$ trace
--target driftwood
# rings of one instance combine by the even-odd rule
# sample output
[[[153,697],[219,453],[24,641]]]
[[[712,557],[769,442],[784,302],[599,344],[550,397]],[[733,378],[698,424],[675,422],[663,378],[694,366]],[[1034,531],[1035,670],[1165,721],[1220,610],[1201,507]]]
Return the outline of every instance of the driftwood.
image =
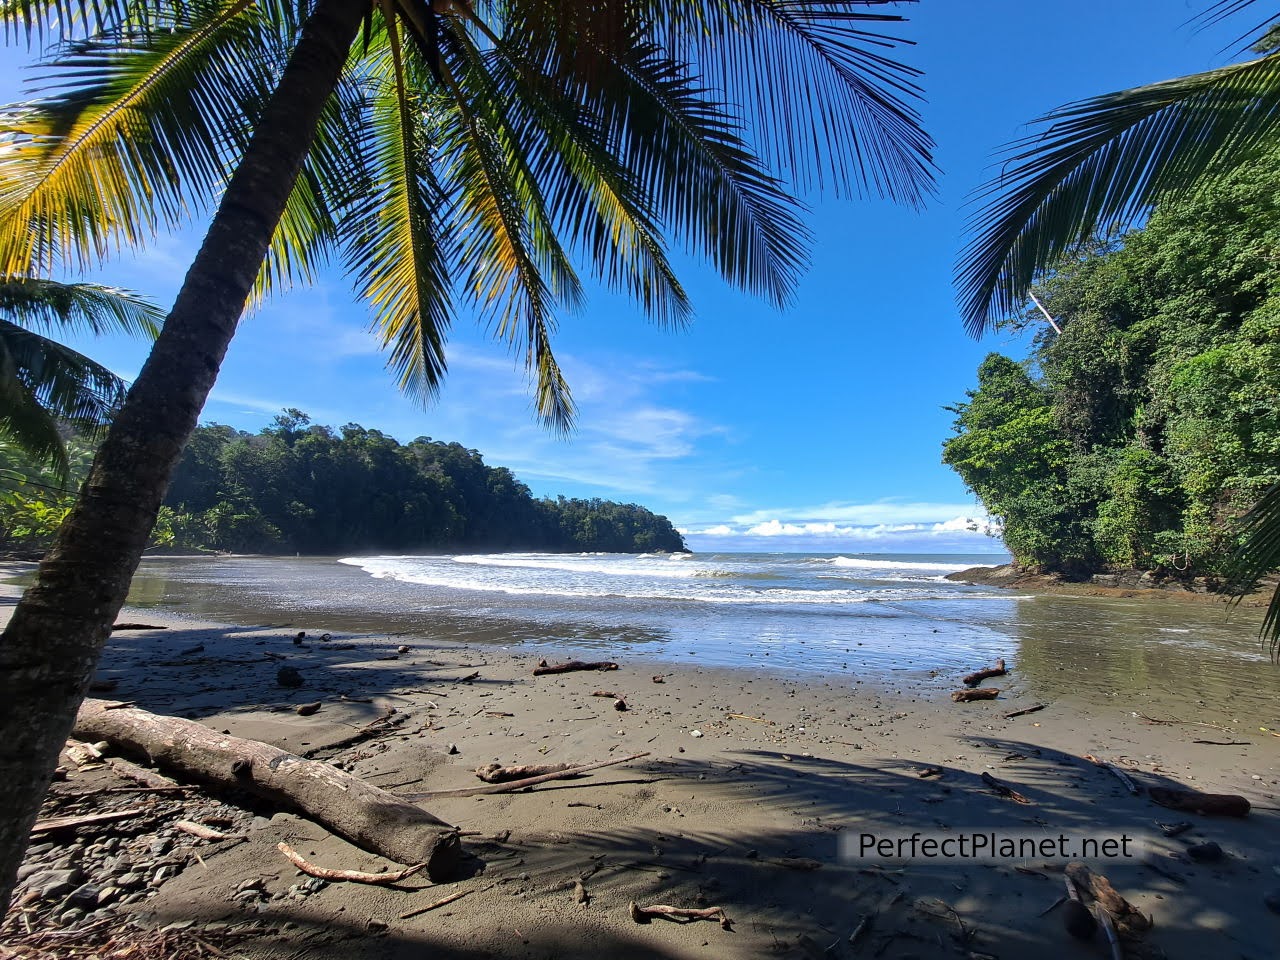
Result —
[[[549,764],[535,764],[504,767],[497,763],[491,763],[475,770],[476,776],[487,783],[493,784],[504,783],[569,770],[572,765],[567,763]]]
[[[977,688],[975,689],[960,690],[952,693],[952,700],[955,702],[965,702],[981,700],[992,700],[997,698],[1001,691],[997,688]]]
[[[171,779],[125,759],[121,758],[108,758],[105,762],[116,773],[150,789],[170,791],[180,789],[195,789],[188,786],[179,784]]]
[[[721,907],[695,908],[682,908],[659,904],[641,907],[632,901],[629,906],[630,917],[637,923],[646,923],[656,917],[664,917],[676,920],[717,920],[723,929],[732,930],[732,922]]]
[[[1067,875],[1064,879],[1066,894],[1066,900],[1062,916],[1065,928],[1072,937],[1082,940],[1090,940],[1096,931],[1097,923],[1093,915],[1081,901],[1074,881]]]
[[[1005,662],[1002,658],[996,660],[994,667],[976,671],[962,678],[964,683],[968,686],[974,687],[984,680],[995,677],[1006,675],[1008,671],[1006,669]]]
[[[322,701],[315,701],[313,702],[300,704],[295,707],[295,712],[301,716],[310,716],[315,714],[321,709]]]
[[[175,821],[174,827],[178,830],[198,838],[212,841],[231,840],[244,840],[249,838],[242,834],[229,834],[192,821],[184,820]]]
[[[533,672],[534,676],[581,671],[591,671],[595,670],[602,671],[615,670],[619,668],[617,663],[609,661],[599,661],[587,662],[575,660],[553,665],[549,665],[546,660],[542,660]]]
[[[311,863],[305,859],[287,843],[281,842],[276,846],[297,868],[308,875],[329,881],[358,883],[383,886],[399,882],[423,870],[426,864],[420,863],[395,872],[383,873],[371,873],[351,870],[324,868]]]
[[[998,780],[989,773],[984,771],[981,776],[982,781],[995,792],[1000,795],[1021,804],[1030,804],[1032,801],[1012,788]]]
[[[1007,720],[1012,719],[1040,711],[1046,708],[1049,704],[1038,704],[1030,707],[1012,711],[1003,715],[1003,719]]]
[[[163,630],[168,628],[166,626],[141,623],[123,622],[112,625],[112,631],[133,630]]]
[[[54,832],[88,826],[116,822],[133,818],[147,812],[145,807],[137,807],[124,810],[78,816],[51,818],[36,821],[32,828],[32,835]]]
[[[1090,754],[1086,754],[1083,758],[1094,764],[1105,769],[1117,778],[1124,786],[1129,793],[1133,795],[1139,795],[1140,789],[1131,777],[1121,769]]]
[[[1093,898],[1114,921],[1119,930],[1129,936],[1141,935],[1151,928],[1152,922],[1115,890],[1105,876],[1092,872],[1083,862],[1075,861],[1068,864],[1065,869],[1066,876],[1080,888],[1088,892]]]
[[[129,751],[147,755],[159,765],[232,789],[244,790],[297,809],[362,848],[401,863],[424,863],[432,879],[447,879],[457,867],[461,852],[456,829],[390,793],[323,762],[304,759],[268,744],[221,734],[197,722],[154,714],[135,708],[109,710],[102,700],[85,699],[74,728],[77,736],[105,739]]]
[[[649,756],[649,752],[643,752],[634,755],[575,766],[570,766],[563,770],[534,776],[518,780],[486,786],[401,795],[397,798],[404,801],[419,802],[443,798],[463,797],[511,792],[554,780],[570,778],[589,771],[623,763]]]
[[[1243,817],[1247,816],[1251,808],[1250,803],[1244,796],[1234,795],[1201,793],[1196,791],[1166,788],[1152,787],[1149,791],[1149,795],[1153,801],[1160,805],[1171,809],[1208,815]]]

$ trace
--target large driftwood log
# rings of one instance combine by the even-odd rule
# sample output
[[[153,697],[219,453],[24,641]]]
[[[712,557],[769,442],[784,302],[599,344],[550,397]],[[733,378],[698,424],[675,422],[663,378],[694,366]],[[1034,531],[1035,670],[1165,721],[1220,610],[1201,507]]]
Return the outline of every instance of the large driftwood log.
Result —
[[[534,676],[581,671],[606,671],[619,669],[618,663],[610,661],[595,661],[587,662],[575,660],[553,665],[543,659],[533,671]]]
[[[226,787],[241,789],[297,809],[362,848],[402,864],[424,864],[431,879],[448,879],[457,867],[461,854],[459,836],[453,827],[388,792],[323,762],[303,759],[268,744],[221,734],[199,723],[175,717],[158,715],[136,708],[112,709],[105,700],[85,699],[74,728],[78,736],[106,740],[126,750],[144,754],[160,766]]]

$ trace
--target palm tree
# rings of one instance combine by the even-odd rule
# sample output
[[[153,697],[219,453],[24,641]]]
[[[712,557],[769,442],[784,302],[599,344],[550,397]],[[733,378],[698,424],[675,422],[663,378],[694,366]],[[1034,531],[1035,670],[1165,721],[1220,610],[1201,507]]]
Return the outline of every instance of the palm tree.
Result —
[[[56,331],[72,333],[85,331],[100,335],[113,330],[156,338],[162,314],[155,306],[129,292],[93,284],[60,282],[32,277],[0,278],[0,440],[7,440],[29,457],[52,467],[55,477],[65,480],[69,466],[60,426],[64,424],[89,436],[103,429],[125,396],[126,384],[106,367],[44,334]]]
[[[1067,254],[1137,222],[1158,205],[1188,195],[1221,174],[1280,146],[1280,16],[1278,12],[1253,25],[1255,59],[1204,72],[1070,103],[1039,119],[1035,133],[1009,146],[1001,175],[978,190],[979,208],[970,223],[974,235],[962,254],[957,272],[961,310],[967,329],[977,337],[1002,318],[1021,312],[1033,284]],[[1280,488],[1270,489],[1244,518],[1244,534],[1228,578],[1238,585],[1237,600],[1259,577],[1280,566]],[[1252,8],[1256,0],[1220,0],[1198,19],[1207,25]],[[1280,589],[1276,587],[1261,629],[1276,653],[1280,648]]]
[[[550,345],[555,316],[582,298],[576,262],[633,298],[658,320],[679,324],[691,309],[665,253],[675,235],[737,285],[785,305],[804,263],[806,231],[782,178],[919,204],[930,187],[929,142],[912,107],[915,73],[892,60],[880,24],[902,18],[873,9],[885,0],[333,0],[101,0],[9,0],[0,11],[9,28],[61,46],[46,83],[53,95],[11,111],[7,149],[0,151],[0,277],[67,260],[93,263],[120,243],[142,243],[155,228],[183,222],[205,197],[220,197],[206,236],[150,355],[96,457],[80,499],[0,641],[0,897],[8,894],[33,818],[165,491],[247,301],[341,254],[375,313],[376,328],[405,389],[430,397],[444,373],[444,337],[457,309],[474,309],[529,365],[542,418],[564,429],[574,412]]]

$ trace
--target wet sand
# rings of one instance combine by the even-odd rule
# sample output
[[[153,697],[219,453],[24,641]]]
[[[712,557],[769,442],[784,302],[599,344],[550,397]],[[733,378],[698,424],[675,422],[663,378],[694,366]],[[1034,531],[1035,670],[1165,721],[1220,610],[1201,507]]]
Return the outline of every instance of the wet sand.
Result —
[[[839,674],[698,666],[644,656],[640,646],[617,651],[618,671],[533,677],[538,660],[568,658],[580,648],[551,638],[528,649],[334,629],[312,610],[306,623],[262,617],[256,625],[199,621],[152,609],[129,609],[121,618],[169,627],[114,634],[98,678],[117,682],[109,696],[331,761],[399,793],[478,785],[472,769],[483,764],[591,761],[648,751],[648,758],[524,793],[435,801],[429,810],[467,832],[468,877],[438,886],[414,877],[392,890],[335,883],[308,892],[274,845],[282,839],[326,866],[370,870],[383,863],[303,818],[214,794],[195,798],[196,815],[215,801],[250,839],[233,845],[194,841],[163,820],[127,841],[142,851],[158,837],[172,841],[175,874],[118,909],[152,924],[261,925],[232,955],[260,958],[703,957],[1080,957],[1103,953],[1066,937],[1057,910],[1041,915],[1062,893],[1061,860],[1030,859],[1004,863],[847,861],[840,857],[841,837],[918,831],[942,838],[970,830],[1138,836],[1156,868],[1137,860],[1096,865],[1155,925],[1126,956],[1274,957],[1280,920],[1262,901],[1280,882],[1280,743],[1274,667],[1263,658],[1198,648],[1181,634],[1163,649],[1098,634],[1069,644],[1060,632],[1028,630],[1004,653],[1011,673],[989,683],[1003,690],[998,701],[952,704],[962,670],[862,673],[855,658]],[[1247,796],[1254,810],[1242,821],[1165,810],[1083,758],[1087,753],[1118,766],[1143,788],[1172,786]],[[629,902],[722,907],[735,923],[634,923],[627,912]],[[327,748],[393,707],[400,720],[381,735],[345,748]],[[66,791],[96,796],[115,783],[105,770],[78,771],[71,765]],[[1187,846],[1210,839],[1226,852],[1216,863],[1194,863]],[[297,667],[306,685],[293,692],[274,682],[281,662]],[[980,775],[989,773],[1030,800],[1022,805],[991,792]],[[468,896],[408,920],[399,917],[462,890]],[[1070,618],[1070,608],[1031,606],[1024,617]],[[1182,820],[1194,826],[1176,839],[1165,839],[1155,825]],[[1112,610],[1116,630],[1145,616],[1129,607]],[[630,708],[620,713],[597,690],[621,694]],[[1010,720],[1004,714],[1040,702],[1046,709]],[[318,699],[324,706],[303,718],[292,707]],[[867,916],[875,917],[854,944],[847,939]],[[237,889],[261,878],[262,897]],[[573,880],[581,881],[589,900],[578,903]],[[305,647],[291,641],[301,628],[311,636]]]

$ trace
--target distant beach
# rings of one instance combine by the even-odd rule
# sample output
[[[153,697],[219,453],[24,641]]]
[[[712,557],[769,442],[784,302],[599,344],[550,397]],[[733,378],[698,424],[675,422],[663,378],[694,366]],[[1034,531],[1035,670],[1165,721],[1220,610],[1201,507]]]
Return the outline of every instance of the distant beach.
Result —
[[[98,675],[112,698],[331,761],[396,793],[471,787],[477,765],[597,760],[646,753],[634,762],[522,793],[430,801],[428,810],[472,833],[463,841],[475,857],[465,877],[443,886],[408,880],[397,890],[338,883],[307,886],[274,848],[283,839],[316,863],[368,871],[387,865],[300,816],[195,793],[170,817],[211,818],[250,839],[234,845],[199,842],[162,819],[128,832],[116,851],[163,878],[123,892],[117,909],[157,925],[196,920],[190,934],[250,931],[234,953],[255,959],[509,958],[756,958],[769,955],[842,957],[979,956],[1065,960],[1082,955],[1049,908],[1062,891],[1061,861],[1032,858],[1002,863],[860,863],[840,858],[841,839],[869,832],[939,834],[992,829],[1142,837],[1144,859],[1094,864],[1155,924],[1142,947],[1171,958],[1270,954],[1280,920],[1262,902],[1280,875],[1280,674],[1256,639],[1256,621],[1208,606],[1091,597],[1027,596],[948,583],[940,578],[962,559],[754,555],[643,557],[526,555],[458,558],[176,558],[145,561],[123,620],[167,628],[119,631],[111,638]],[[1140,788],[1170,786],[1244,795],[1254,808],[1243,821],[1174,812],[1134,795],[1086,753],[1129,774]],[[735,924],[633,922],[629,902],[723,907]],[[1003,658],[1009,666],[993,702],[952,703],[962,675]],[[79,770],[60,788],[108,804],[119,779],[106,768]],[[576,658],[617,661],[616,670],[534,677],[535,664]],[[110,856],[81,846],[83,871],[109,884]],[[1188,845],[1213,840],[1226,854],[1211,865],[1191,861]],[[341,747],[353,733],[390,714],[396,721],[371,739]],[[1193,826],[1178,838],[1164,838],[1155,823],[1185,819]],[[407,920],[402,915],[464,890],[466,898]],[[1021,793],[1025,806],[991,792],[982,773]],[[281,663],[299,671],[302,688],[277,685]],[[847,939],[865,916],[875,917],[854,946]],[[322,704],[312,716],[294,712],[305,701]],[[66,848],[38,853],[54,865]]]

